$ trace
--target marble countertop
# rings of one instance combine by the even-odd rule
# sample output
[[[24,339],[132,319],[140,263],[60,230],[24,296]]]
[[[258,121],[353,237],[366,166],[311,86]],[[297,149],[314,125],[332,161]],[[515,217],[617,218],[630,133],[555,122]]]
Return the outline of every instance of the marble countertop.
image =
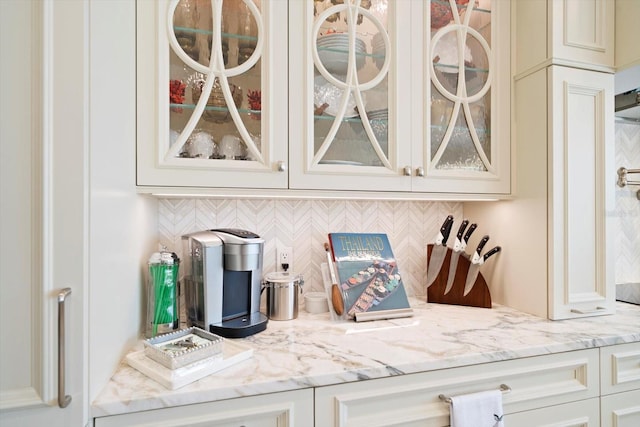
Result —
[[[251,358],[176,390],[169,390],[123,362],[92,404],[92,416],[97,417],[268,393],[277,392],[413,373],[632,342],[640,341],[640,305],[617,303],[617,314],[559,321],[550,321],[495,304],[492,309],[436,304],[411,300],[414,317],[358,323],[332,321],[328,314],[310,314],[301,310],[297,319],[286,321],[269,321],[267,330],[239,341],[255,350]]]

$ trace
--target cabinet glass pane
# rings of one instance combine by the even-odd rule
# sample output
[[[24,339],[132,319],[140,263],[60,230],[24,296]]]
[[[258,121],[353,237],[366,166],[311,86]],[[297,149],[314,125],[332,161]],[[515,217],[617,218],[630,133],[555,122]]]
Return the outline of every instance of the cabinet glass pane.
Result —
[[[168,30],[170,45],[169,57],[170,71],[169,93],[170,99],[169,109],[170,145],[167,156],[172,157],[206,159],[213,161],[240,160],[251,160],[262,161],[261,140],[262,129],[261,110],[261,56],[262,42],[261,38],[262,18],[259,1],[227,0],[182,0],[171,2],[169,8],[169,21],[173,24]]]
[[[430,147],[429,154],[432,168],[441,169],[463,169],[483,171],[492,170],[491,113],[491,95],[492,71],[490,62],[491,54],[491,0],[431,0],[430,6],[431,20],[431,58],[430,89],[431,97],[430,120]]]
[[[314,106],[314,164],[337,164],[391,167],[389,160],[390,152],[393,148],[389,141],[389,103],[387,78],[389,69],[389,36],[387,29],[388,0],[318,0],[314,2],[313,54],[315,69],[313,102]]]

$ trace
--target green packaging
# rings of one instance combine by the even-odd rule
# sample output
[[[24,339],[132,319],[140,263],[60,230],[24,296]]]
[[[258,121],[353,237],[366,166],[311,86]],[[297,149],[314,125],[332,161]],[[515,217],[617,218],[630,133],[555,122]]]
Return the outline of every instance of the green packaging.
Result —
[[[179,310],[178,273],[180,260],[175,253],[167,252],[159,252],[153,254],[149,260],[148,266],[147,291],[147,312],[145,332],[146,337],[151,338],[161,334],[172,332],[179,329]]]

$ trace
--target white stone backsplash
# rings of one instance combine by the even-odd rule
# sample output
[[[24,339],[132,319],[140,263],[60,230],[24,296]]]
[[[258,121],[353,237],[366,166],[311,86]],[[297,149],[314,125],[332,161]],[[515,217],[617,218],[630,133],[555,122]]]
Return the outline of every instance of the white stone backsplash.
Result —
[[[440,226],[447,215],[452,214],[456,221],[454,225],[456,229],[462,218],[463,206],[460,202],[312,200],[228,199],[188,199],[168,198],[159,200],[159,232],[160,244],[177,253],[182,258],[181,236],[191,232],[216,228],[239,228],[253,231],[265,239],[263,274],[275,271],[277,246],[293,247],[293,272],[304,275],[305,289],[322,290],[323,286],[320,265],[327,260],[323,244],[329,232],[382,232],[388,235],[409,295],[426,300],[426,288],[424,282],[426,275],[426,245],[433,242]]]
[[[640,185],[630,185],[623,188],[616,187],[615,200],[615,250],[615,280],[617,284],[634,283],[640,283],[640,202],[635,193],[640,190]],[[628,169],[640,169],[640,124],[616,122],[615,131],[615,168],[624,166]],[[627,179],[640,182],[640,174],[630,174]]]

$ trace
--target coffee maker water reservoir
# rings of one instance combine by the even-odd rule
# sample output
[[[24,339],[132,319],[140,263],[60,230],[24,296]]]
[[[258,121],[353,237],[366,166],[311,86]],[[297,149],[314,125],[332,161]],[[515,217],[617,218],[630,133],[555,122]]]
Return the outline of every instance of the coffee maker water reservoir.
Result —
[[[184,249],[183,262],[186,314],[188,326],[195,326],[227,338],[239,338],[249,336],[266,329],[267,317],[259,311],[261,290],[264,240],[253,232],[237,229],[213,229],[189,234],[182,236]]]

